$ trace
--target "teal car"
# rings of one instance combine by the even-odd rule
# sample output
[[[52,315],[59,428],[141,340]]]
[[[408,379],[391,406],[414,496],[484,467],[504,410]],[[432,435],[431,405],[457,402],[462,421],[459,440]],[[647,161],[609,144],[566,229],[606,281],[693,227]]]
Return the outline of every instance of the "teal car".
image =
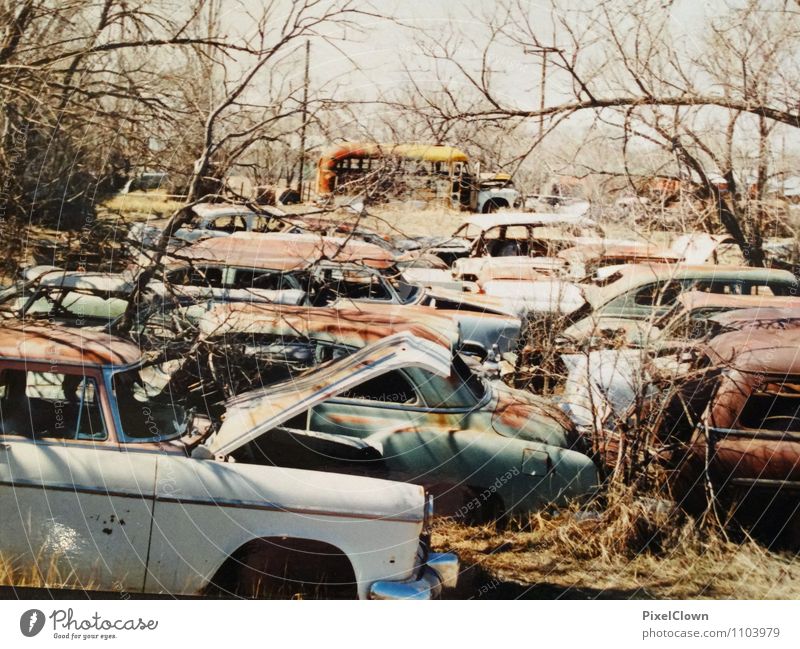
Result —
[[[297,378],[238,396],[227,404],[227,418],[211,443],[213,454],[225,452],[224,438],[242,428],[252,428],[248,422],[265,421],[233,455],[241,461],[288,467],[392,477],[425,486],[438,497],[437,511],[473,520],[508,514],[526,514],[552,503],[561,504],[592,495],[598,484],[598,472],[569,419],[549,400],[473,375],[462,359],[443,346],[428,342],[431,351],[424,363],[385,370],[387,361],[402,348],[405,334],[395,334]]]

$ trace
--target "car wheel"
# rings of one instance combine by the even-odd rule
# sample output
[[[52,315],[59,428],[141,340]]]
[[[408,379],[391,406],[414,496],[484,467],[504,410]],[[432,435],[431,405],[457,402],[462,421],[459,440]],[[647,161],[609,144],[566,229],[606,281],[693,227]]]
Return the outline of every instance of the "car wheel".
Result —
[[[482,211],[484,213],[492,213],[496,212],[500,209],[508,208],[508,204],[504,201],[495,199],[491,199],[484,204]]]

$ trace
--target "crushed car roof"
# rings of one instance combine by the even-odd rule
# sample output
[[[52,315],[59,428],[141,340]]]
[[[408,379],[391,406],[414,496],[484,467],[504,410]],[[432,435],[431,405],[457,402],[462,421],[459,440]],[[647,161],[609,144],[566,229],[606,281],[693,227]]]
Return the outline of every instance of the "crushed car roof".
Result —
[[[376,268],[389,268],[394,262],[394,256],[382,248],[359,240],[310,234],[266,233],[237,232],[227,237],[207,239],[183,249],[175,257],[182,260],[200,261],[242,267],[281,270],[295,270],[308,267],[323,259],[341,263],[357,263]]]
[[[124,366],[140,361],[141,353],[138,347],[126,340],[104,333],[84,329],[63,327],[29,326],[22,323],[4,323],[0,330],[0,358],[57,364],[109,366]]]

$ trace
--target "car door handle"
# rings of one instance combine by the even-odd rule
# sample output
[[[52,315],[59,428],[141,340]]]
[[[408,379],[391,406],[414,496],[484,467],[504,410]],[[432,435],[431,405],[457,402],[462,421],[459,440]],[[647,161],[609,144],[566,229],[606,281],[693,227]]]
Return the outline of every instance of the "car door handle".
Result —
[[[9,443],[1,442],[0,443],[0,451],[9,451],[11,450],[11,446]]]

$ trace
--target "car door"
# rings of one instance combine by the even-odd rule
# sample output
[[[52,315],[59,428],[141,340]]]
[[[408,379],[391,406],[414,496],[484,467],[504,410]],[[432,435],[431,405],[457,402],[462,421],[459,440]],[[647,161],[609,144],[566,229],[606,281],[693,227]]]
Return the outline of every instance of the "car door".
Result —
[[[116,442],[100,375],[68,374],[46,367],[34,372],[29,364],[26,369],[15,369],[18,388],[11,390],[9,370],[2,371],[0,418],[4,429],[0,436],[0,515],[3,521],[2,553],[14,565],[13,580],[19,585],[83,588],[133,593],[143,589],[152,516],[156,454],[125,452]],[[20,375],[25,376],[20,388]]]

